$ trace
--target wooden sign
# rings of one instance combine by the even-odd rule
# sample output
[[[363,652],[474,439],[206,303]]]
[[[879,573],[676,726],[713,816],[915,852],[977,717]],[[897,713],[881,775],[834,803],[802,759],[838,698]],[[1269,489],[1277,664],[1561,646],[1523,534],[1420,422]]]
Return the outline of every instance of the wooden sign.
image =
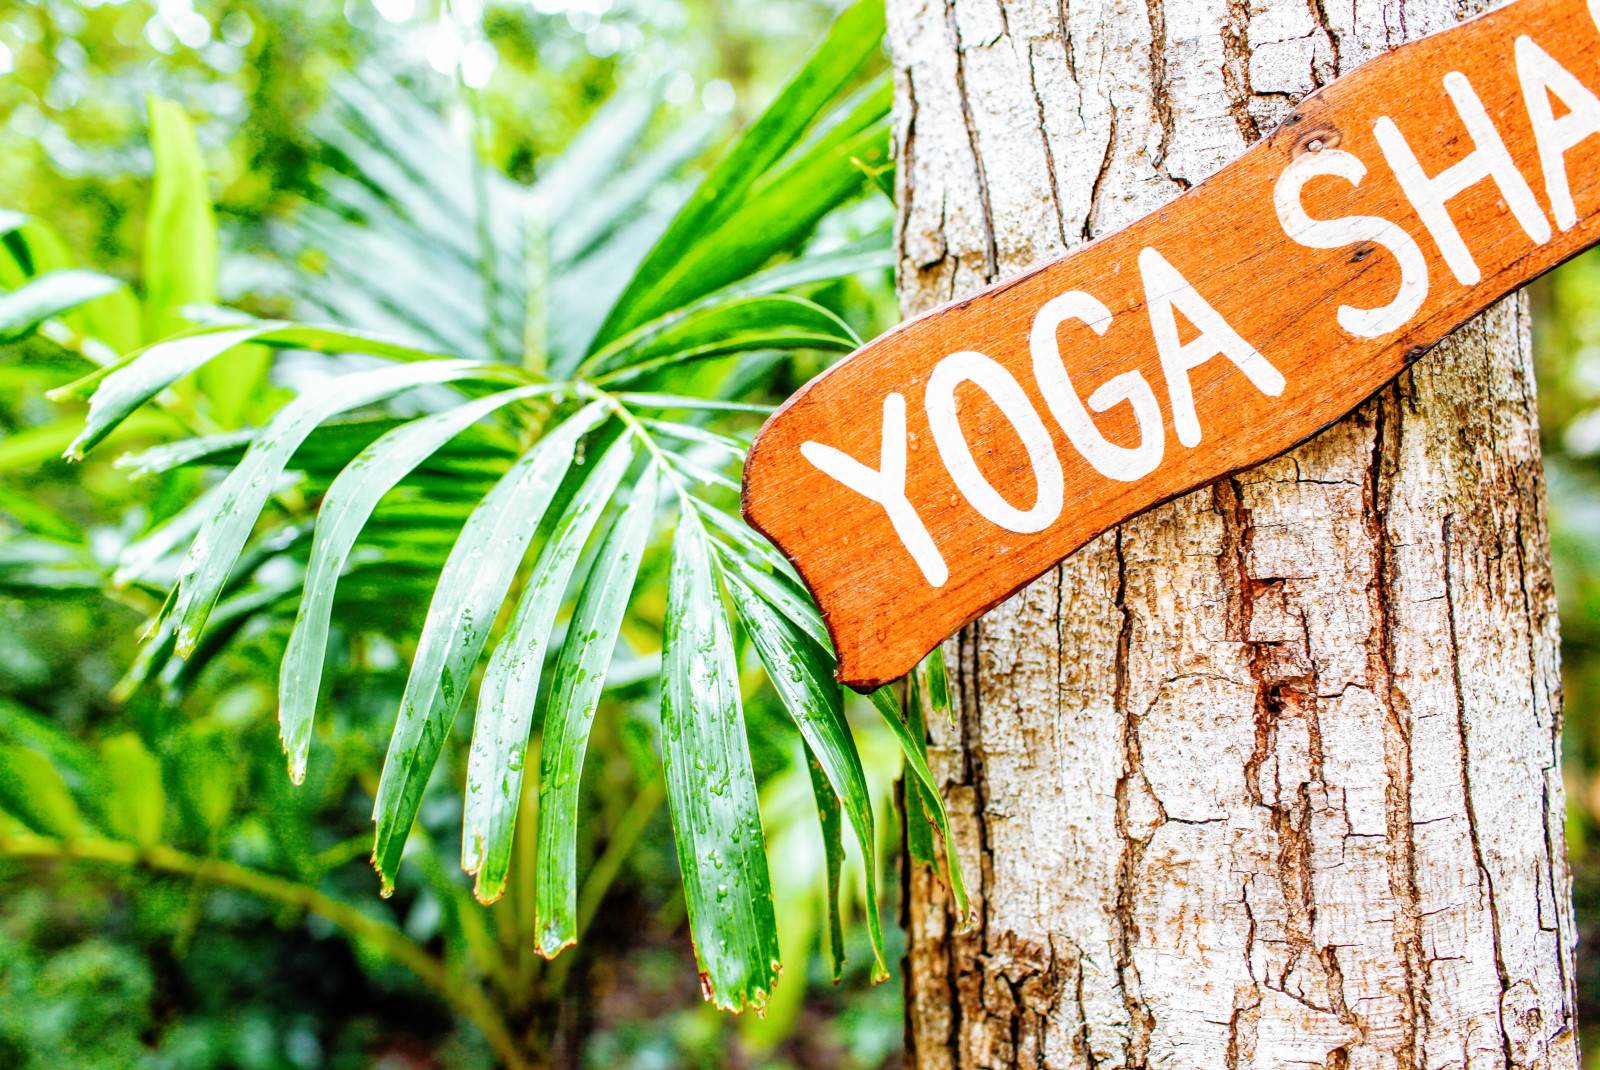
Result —
[[[903,675],[935,645],[1106,529],[1153,506],[1289,450],[1348,413],[1459,325],[1507,293],[1600,241],[1600,32],[1581,0],[1521,0],[1380,57],[1306,98],[1280,127],[1223,170],[1152,215],[1049,264],[921,316],[874,340],[807,385],[769,420],[751,449],[744,474],[743,515],[791,558],[819,602],[837,647],[841,682],[863,690]]]

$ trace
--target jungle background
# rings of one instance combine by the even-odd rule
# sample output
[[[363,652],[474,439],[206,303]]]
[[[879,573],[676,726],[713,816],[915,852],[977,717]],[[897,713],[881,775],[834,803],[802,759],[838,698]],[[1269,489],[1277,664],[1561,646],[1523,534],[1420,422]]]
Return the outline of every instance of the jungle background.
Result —
[[[93,820],[133,843],[177,843],[170,865],[135,852],[94,859],[0,857],[0,1068],[488,1068],[496,1057],[471,1009],[486,990],[508,1016],[548,1016],[555,1063],[573,1067],[875,1067],[899,1065],[897,745],[871,716],[850,709],[876,812],[888,982],[872,985],[861,894],[848,895],[847,966],[836,984],[828,968],[825,860],[804,755],[748,650],[740,663],[786,971],[764,1016],[720,1014],[701,998],[669,822],[649,749],[657,690],[644,636],[637,665],[613,666],[583,783],[581,942],[548,967],[503,941],[516,898],[479,908],[455,863],[461,832],[459,770],[441,762],[389,900],[370,867],[372,794],[424,601],[372,593],[365,630],[346,626],[330,641],[324,710],[305,785],[289,783],[275,718],[286,618],[257,612],[191,661],[152,668],[139,643],[177,518],[213,485],[205,465],[117,465],[117,457],[192,431],[154,419],[125,422],[110,445],[76,466],[58,459],[83,422],[83,408],[45,397],[94,366],[63,333],[0,342],[0,781],[45,762],[66,790],[49,805],[0,796],[0,805],[37,822]],[[618,287],[738,128],[759,114],[844,6],[823,0],[0,0],[0,210],[37,219],[59,239],[55,256],[128,282],[147,321],[222,322],[231,314],[324,321],[418,335],[456,351],[561,348],[541,310]],[[1582,936],[1579,985],[1586,1030],[1600,1025],[1600,259],[1590,253],[1535,286],[1536,342],[1565,673],[1568,836]],[[800,287],[865,338],[895,322],[886,251],[891,214],[881,156],[860,160],[861,185],[806,240],[853,254],[856,273]],[[567,216],[485,245],[527,269],[519,315],[496,319],[496,281],[430,255],[430,243],[474,244],[473,208],[535,189]],[[252,424],[321,382],[316,363],[261,355],[199,385],[214,432]],[[775,402],[834,358],[802,352],[763,362],[751,390]],[[189,150],[211,213],[185,213],[154,190],[156,173]],[[560,182],[598,155],[617,160],[616,174],[559,201]],[[96,811],[106,783],[145,800],[142,808]],[[168,121],[166,150],[151,135],[154,112],[187,117]],[[403,300],[422,280],[438,292],[422,308]],[[285,515],[304,509],[292,484],[277,491]],[[408,276],[388,293],[371,281]]]

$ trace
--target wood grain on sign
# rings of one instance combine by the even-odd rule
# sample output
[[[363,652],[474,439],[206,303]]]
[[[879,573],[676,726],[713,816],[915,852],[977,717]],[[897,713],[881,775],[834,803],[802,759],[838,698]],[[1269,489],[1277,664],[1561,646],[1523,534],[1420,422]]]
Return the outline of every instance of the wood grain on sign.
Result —
[[[807,385],[766,423],[745,464],[744,516],[790,557],[818,600],[838,650],[840,680],[862,690],[901,676],[938,643],[1106,529],[1150,507],[1284,452],[1337,421],[1476,312],[1600,240],[1600,39],[1592,11],[1579,0],[1521,0],[1395,50],[1308,96],[1282,125],[1221,171],[1154,214],[1045,266],[923,315],[874,340]]]

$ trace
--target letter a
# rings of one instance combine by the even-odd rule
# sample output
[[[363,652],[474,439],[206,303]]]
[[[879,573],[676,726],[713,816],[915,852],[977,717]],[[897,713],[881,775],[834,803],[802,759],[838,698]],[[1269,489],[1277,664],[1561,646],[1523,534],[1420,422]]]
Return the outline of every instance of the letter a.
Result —
[[[1447,202],[1484,179],[1493,179],[1508,207],[1529,237],[1537,244],[1547,243],[1552,237],[1548,222],[1468,79],[1457,70],[1446,73],[1442,82],[1474,146],[1473,151],[1435,176],[1428,177],[1407,141],[1387,115],[1374,120],[1374,136],[1403,191],[1434,240],[1442,257],[1461,285],[1476,285],[1482,275],[1448,211]]]
[[[1231,360],[1260,391],[1270,396],[1279,396],[1287,383],[1282,374],[1248,343],[1244,341],[1211,305],[1203,299],[1180,273],[1153,248],[1141,249],[1139,260],[1150,320],[1170,397],[1174,427],[1180,443],[1186,447],[1199,446],[1202,436],[1194,405],[1189,371],[1220,355]],[[1178,309],[1201,333],[1200,337],[1182,345],[1173,310]]]
[[[1564,155],[1587,137],[1600,132],[1600,99],[1529,37],[1524,34],[1515,41],[1516,63],[1523,94],[1536,142],[1552,212],[1559,227],[1565,232],[1577,223],[1577,214],[1571,194]],[[1554,117],[1550,101],[1552,91],[1570,111],[1558,119]]]
[[[923,523],[905,495],[907,469],[906,404],[903,395],[891,392],[884,398],[880,458],[880,470],[874,470],[834,448],[812,441],[805,442],[799,447],[803,457],[815,467],[852,490],[883,506],[894,530],[930,585],[941,588],[949,576],[948,568]]]

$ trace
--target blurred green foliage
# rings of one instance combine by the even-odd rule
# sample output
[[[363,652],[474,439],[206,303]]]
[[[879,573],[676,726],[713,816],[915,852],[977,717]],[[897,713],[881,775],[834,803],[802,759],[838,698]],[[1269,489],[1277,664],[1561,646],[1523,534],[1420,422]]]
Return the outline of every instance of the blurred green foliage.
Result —
[[[1542,279],[1532,287],[1541,427],[1547,479],[1553,564],[1560,611],[1565,724],[1562,757],[1568,809],[1567,839],[1579,928],[1578,991],[1583,1049],[1592,1053],[1600,1042],[1600,821],[1600,251],[1590,251]]]
[[[747,649],[739,667],[788,971],[765,1018],[721,1016],[701,1001],[667,816],[649,797],[654,686],[647,673],[607,693],[585,770],[578,864],[605,894],[603,921],[553,965],[541,964],[507,919],[526,902],[479,908],[450,856],[461,824],[459,789],[427,793],[390,901],[375,898],[369,812],[422,603],[372,589],[362,597],[367,627],[336,629],[329,649],[322,712],[303,787],[288,782],[274,718],[283,629],[250,612],[191,664],[153,662],[138,636],[171,579],[172,546],[160,535],[209,485],[204,467],[178,466],[138,478],[109,462],[127,448],[259,423],[311,380],[269,372],[269,352],[250,346],[177,386],[172,403],[124,422],[111,445],[73,469],[55,459],[82,419],[43,396],[101,362],[181,325],[229,316],[220,304],[270,316],[320,310],[346,276],[320,233],[372,223],[333,191],[361,166],[328,138],[348,72],[380,70],[423,104],[470,169],[475,155],[492,182],[534,183],[607,101],[642,95],[663,101],[641,133],[647,147],[699,128],[676,177],[645,191],[663,220],[693,185],[693,160],[767,100],[835,14],[825,3],[639,2],[464,4],[177,3],[25,3],[0,7],[0,205],[44,221],[12,232],[0,271],[90,265],[130,284],[0,351],[0,615],[0,777],[8,857],[0,858],[0,1065],[201,1067],[490,1066],[495,1020],[551,1034],[563,1065],[881,1065],[901,1042],[898,985],[868,986],[871,956],[861,924],[848,928],[849,971],[830,985],[823,859],[809,774],[795,734]],[[809,285],[804,292],[868,335],[889,323],[893,304],[883,273]],[[895,741],[855,709],[883,850],[894,851],[888,787],[899,766]],[[777,398],[821,368],[826,356],[800,354],[768,370]],[[884,225],[883,202],[824,224],[837,244]],[[846,864],[849,912],[860,915],[859,861]],[[291,520],[305,504],[286,486],[273,508]],[[885,897],[888,961],[898,962],[892,897]],[[435,781],[458,779],[464,754],[440,764]],[[221,239],[211,254],[207,213],[192,214],[209,200]],[[207,176],[204,199],[182,189],[198,170]],[[191,125],[200,155],[181,164]]]

